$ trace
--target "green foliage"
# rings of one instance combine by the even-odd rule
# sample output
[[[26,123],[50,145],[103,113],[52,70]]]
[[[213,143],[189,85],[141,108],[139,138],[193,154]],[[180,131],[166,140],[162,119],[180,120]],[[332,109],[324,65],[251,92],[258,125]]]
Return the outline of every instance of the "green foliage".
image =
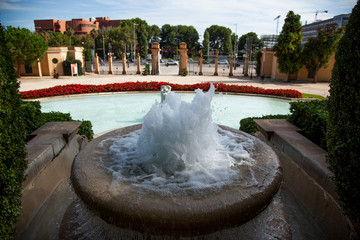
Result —
[[[4,29],[0,24],[0,239],[11,239],[15,230],[15,224],[21,212],[21,185],[24,178],[24,170],[26,169],[25,152],[25,129],[21,107],[21,100],[18,92],[19,84],[17,81],[12,62],[7,59],[11,59],[9,44],[6,44]],[[11,32],[16,31],[22,36],[27,31],[12,29]],[[33,42],[28,43],[32,44]]]
[[[301,44],[302,40],[302,33],[301,35],[302,27],[300,21],[300,15],[295,15],[293,11],[289,11],[286,17],[285,22],[283,26],[282,31],[279,36],[276,44],[274,47],[275,56],[278,58],[277,60],[279,64],[279,68],[280,72],[284,73],[288,73],[288,75],[297,73],[302,66],[300,61],[302,48]]]
[[[29,29],[23,28],[15,28],[8,25],[5,35],[5,42],[7,42],[6,47],[10,53],[10,59],[12,59],[14,63],[33,65],[37,62],[38,58],[41,61],[47,49],[47,45],[43,38],[37,34],[31,33]]]
[[[248,37],[252,37],[252,49],[259,49],[263,48],[264,44],[264,42],[260,39],[258,37],[256,33],[254,32],[250,32],[243,35],[239,38],[238,49],[240,51],[241,51],[245,50],[246,40]]]
[[[180,75],[185,76],[189,75],[188,74],[187,68],[183,68],[180,73]]]
[[[208,49],[210,42],[210,36],[208,31],[205,31],[204,34],[204,38],[202,44],[202,51],[203,55],[208,55],[208,50],[210,49]]]
[[[21,105],[21,109],[24,115],[24,120],[26,132],[26,136],[28,136],[34,131],[41,126],[40,123],[42,118],[41,113],[41,109],[40,102],[36,101],[23,101]],[[29,141],[29,138],[25,139]]]
[[[240,130],[250,134],[253,133],[257,132],[258,130],[257,126],[253,120],[256,119],[286,119],[290,116],[289,115],[285,115],[279,114],[277,115],[267,115],[260,117],[251,117],[240,120]]]
[[[337,24],[329,24],[324,28],[318,30],[318,36],[315,38],[310,38],[306,43],[303,50],[301,59],[303,64],[311,71],[315,71],[315,75],[314,79],[316,82],[316,76],[318,69],[324,67],[328,67],[330,61],[330,57],[334,54],[337,47],[339,41],[344,31],[343,28],[337,28]]]
[[[299,101],[290,103],[290,110],[291,114],[289,118],[289,121],[301,129],[302,129],[302,134],[325,150],[327,149],[326,142],[326,134],[327,118],[328,114],[326,106],[327,103],[326,100],[321,101],[319,100],[314,100],[312,101],[304,101],[306,102]]]
[[[221,55],[226,55],[231,53],[232,51],[231,38],[231,29],[225,27],[223,26],[213,25],[206,29],[206,30],[209,34],[210,47],[215,50],[219,51]]]
[[[328,102],[329,117],[328,124],[328,159],[334,174],[334,178],[337,192],[345,210],[346,214],[359,224],[360,220],[360,153],[359,149],[360,143],[360,75],[359,67],[360,57],[360,1],[357,1],[351,15],[344,34],[339,43],[335,57],[335,64],[332,73],[332,79],[330,85],[330,96]]]
[[[75,121],[79,120],[73,120],[70,113],[53,112],[41,112],[41,106],[39,101],[23,101],[21,108],[24,113],[24,119],[26,130],[26,139],[29,139],[29,135],[37,129],[43,125],[48,122],[52,122]],[[92,126],[91,122],[86,120],[82,120],[82,123],[78,130],[78,134],[83,135],[87,137],[90,142],[93,138],[93,133]]]
[[[78,75],[82,75],[82,64],[80,60],[76,60],[73,56],[68,56],[66,60],[64,62],[63,60],[63,65],[64,75],[72,76],[71,75],[71,64],[76,63],[77,63]]]
[[[69,36],[66,35],[59,32],[48,32],[41,35],[46,39],[47,39],[47,45],[50,47],[67,47],[69,44]]]

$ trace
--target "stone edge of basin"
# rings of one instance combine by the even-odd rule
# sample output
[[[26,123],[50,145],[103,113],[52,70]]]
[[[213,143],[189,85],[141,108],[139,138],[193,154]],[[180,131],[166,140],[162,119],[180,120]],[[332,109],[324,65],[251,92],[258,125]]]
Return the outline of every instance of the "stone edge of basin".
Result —
[[[26,178],[22,185],[23,185],[23,190],[39,173],[43,168],[57,156],[66,145],[77,133],[78,129],[82,122],[75,121],[71,122],[50,122],[46,123],[31,134],[32,139],[25,146],[27,154],[26,158],[27,164],[27,168],[24,174]]]
[[[85,150],[94,151],[98,143],[114,134],[126,134],[141,128],[141,125],[135,125],[110,132],[92,141],[75,159],[72,170],[71,178],[75,191],[86,204],[91,209],[107,222],[117,226],[156,235],[179,236],[192,236],[206,234],[225,228],[233,226],[238,226],[253,218],[265,208],[279,189],[282,179],[282,173],[279,160],[275,152],[263,142],[251,136],[256,142],[256,147],[263,150],[264,155],[260,157],[260,167],[255,170],[259,173],[259,186],[246,188],[244,194],[240,194],[240,188],[232,187],[220,193],[207,195],[203,198],[197,199],[166,197],[160,198],[146,195],[142,195],[140,200],[137,196],[131,197],[125,186],[121,186],[123,193],[116,196],[106,190],[110,178],[96,169],[94,164],[89,163],[92,153]],[[209,208],[211,212],[207,212],[198,208],[204,204]],[[240,134],[247,135],[239,130],[228,128]],[[165,209],[170,210],[170,215],[164,215]],[[178,208],[174,209],[174,202]],[[136,203],[135,198],[141,202]],[[91,174],[97,179],[92,179]],[[157,202],[157,206],[151,204]],[[219,126],[226,129],[228,127]]]
[[[327,152],[299,133],[300,129],[284,119],[254,119],[254,121],[257,125],[259,130],[262,134],[282,151],[287,154],[310,176],[336,200],[338,199],[334,184],[331,179],[333,174],[329,169],[329,165],[326,160]]]

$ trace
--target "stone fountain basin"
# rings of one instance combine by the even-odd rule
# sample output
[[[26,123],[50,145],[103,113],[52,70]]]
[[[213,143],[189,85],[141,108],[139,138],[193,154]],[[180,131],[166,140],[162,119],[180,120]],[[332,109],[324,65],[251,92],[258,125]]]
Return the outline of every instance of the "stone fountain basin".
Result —
[[[254,151],[251,156],[256,160],[253,169],[258,185],[245,187],[237,185],[224,187],[221,191],[204,194],[203,196],[161,196],[135,193],[130,185],[120,183],[115,191],[110,187],[113,180],[111,176],[98,166],[98,160],[95,153],[98,149],[98,144],[105,139],[118,135],[125,135],[133,131],[141,129],[142,125],[135,125],[112,131],[93,140],[77,156],[73,164],[71,178],[75,191],[88,208],[102,218],[106,222],[116,226],[148,234],[174,236],[194,236],[208,234],[219,230],[242,225],[253,218],[266,208],[280,187],[282,177],[282,173],[278,158],[274,151],[260,140],[238,130],[223,126],[219,127],[235,134],[241,134],[254,139]]]

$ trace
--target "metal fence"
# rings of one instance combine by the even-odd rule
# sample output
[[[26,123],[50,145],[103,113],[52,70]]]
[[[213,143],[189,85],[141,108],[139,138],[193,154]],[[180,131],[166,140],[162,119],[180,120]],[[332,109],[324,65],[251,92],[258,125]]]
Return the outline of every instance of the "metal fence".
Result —
[[[211,56],[203,58],[202,72],[204,76],[214,76],[215,70],[215,56]],[[229,76],[230,70],[230,57],[224,58],[218,58],[218,68],[217,70],[218,76]],[[179,65],[166,65],[166,60],[162,63],[160,63],[160,75],[179,75]],[[188,63],[187,71],[188,69],[188,75],[199,75],[200,68],[200,64],[199,60],[196,61],[189,58]],[[233,67],[233,76],[244,76],[244,71],[245,65],[244,61],[236,61]],[[112,62],[112,74],[117,75],[123,75],[123,65],[122,60],[116,60]],[[126,74],[131,75],[135,75],[137,71],[137,66],[136,62],[126,62]],[[99,74],[103,75],[105,74],[109,74],[109,65],[108,61],[99,62]],[[252,62],[249,62],[248,74],[251,75],[256,76],[256,61]],[[95,73],[95,63],[89,61],[85,63],[86,68],[86,72],[91,73]],[[140,71],[143,72],[145,68],[145,64],[149,64],[151,70],[151,62],[149,61],[141,60]]]

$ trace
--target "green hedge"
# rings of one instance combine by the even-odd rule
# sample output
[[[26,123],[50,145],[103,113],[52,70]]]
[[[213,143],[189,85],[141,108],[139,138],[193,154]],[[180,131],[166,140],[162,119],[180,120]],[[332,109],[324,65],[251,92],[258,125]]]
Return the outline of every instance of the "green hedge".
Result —
[[[328,111],[327,110],[327,100],[314,100],[312,101],[299,101],[290,103],[290,110],[291,114],[288,120],[302,130],[302,134],[325,150],[327,149],[326,138],[326,131]]]
[[[256,119],[286,119],[290,116],[288,115],[279,114],[277,115],[267,115],[260,117],[253,117],[245,118],[240,121],[240,130],[250,134],[255,132],[258,131],[257,126],[253,120]]]
[[[11,239],[15,230],[15,224],[19,215],[21,214],[21,186],[24,179],[24,173],[26,166],[25,138],[26,134],[21,107],[21,100],[18,90],[19,86],[9,52],[5,45],[4,29],[0,24],[0,239]]]
[[[74,121],[78,121],[72,119],[71,115],[68,113],[55,112],[43,113],[41,111],[41,107],[40,102],[36,101],[31,101],[27,102],[23,102],[22,106],[22,110],[25,114],[24,113],[24,118],[26,129],[27,137],[34,131],[38,128],[43,125],[47,122],[51,122]],[[82,123],[78,130],[78,134],[83,135],[87,137],[90,142],[93,138],[93,133],[92,126],[91,122],[86,120],[82,120]]]
[[[330,85],[330,96],[328,102],[329,117],[328,132],[328,159],[334,174],[334,178],[337,192],[342,203],[346,213],[357,223],[356,226],[360,238],[360,134],[360,70],[359,66],[360,58],[360,1],[357,1],[348,22],[344,36],[341,39],[335,57],[335,62],[332,74],[332,79]]]
[[[77,63],[78,75],[83,75],[82,70],[82,64],[80,60],[76,60],[74,57],[70,56],[69,55],[65,61],[63,61],[63,65],[64,75],[71,76],[71,64],[76,63]]]

